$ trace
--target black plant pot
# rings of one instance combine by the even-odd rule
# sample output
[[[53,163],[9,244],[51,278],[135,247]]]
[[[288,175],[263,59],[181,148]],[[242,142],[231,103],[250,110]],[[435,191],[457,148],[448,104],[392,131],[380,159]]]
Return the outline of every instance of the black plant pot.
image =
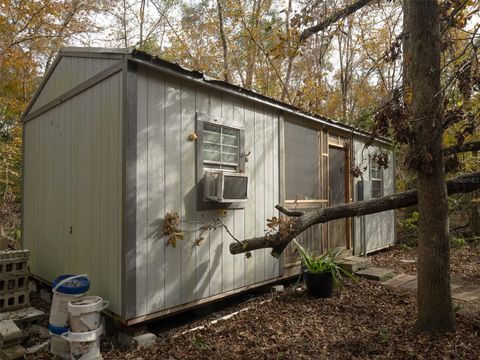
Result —
[[[326,272],[317,274],[311,273],[307,270],[304,270],[304,279],[306,286],[308,294],[317,297],[323,298],[327,298],[332,296],[333,288],[333,276],[331,272]]]

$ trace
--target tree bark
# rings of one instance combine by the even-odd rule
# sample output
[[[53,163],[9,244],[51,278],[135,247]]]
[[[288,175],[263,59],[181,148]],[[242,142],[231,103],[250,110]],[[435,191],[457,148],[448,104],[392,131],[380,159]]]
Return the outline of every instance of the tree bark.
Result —
[[[445,177],[445,163],[442,146],[443,136],[442,124],[443,120],[442,94],[440,76],[441,37],[440,33],[438,4],[436,0],[407,0],[409,9],[410,33],[410,41],[411,59],[408,68],[412,89],[411,115],[415,130],[415,137],[411,152],[420,159],[416,170],[417,180],[419,218],[418,233],[418,252],[417,275],[418,284],[417,299],[417,319],[415,328],[422,332],[442,333],[455,330],[455,319],[452,302],[450,284],[449,234],[448,223],[448,201]]]
[[[272,256],[279,257],[288,244],[298,235],[313,225],[326,222],[337,219],[376,213],[388,210],[397,209],[410,206],[417,203],[417,190],[414,189],[409,191],[395,194],[372,200],[349,203],[305,213],[297,211],[286,210],[281,206],[277,204],[277,209],[289,216],[294,216],[291,232],[287,236],[281,237],[279,233],[236,242],[230,244],[230,252],[233,254],[238,254],[260,249],[265,248],[272,248]],[[458,193],[467,193],[480,189],[480,172],[461,176],[447,182],[448,194],[450,195]]]
[[[287,59],[287,68],[286,75],[282,92],[281,97],[281,101],[284,102],[288,94],[290,82],[291,75],[293,67],[293,63],[295,56],[293,52],[292,45],[293,47],[290,31],[290,17],[292,9],[292,0],[288,0],[288,4],[286,12],[285,30],[288,41],[287,42],[287,52],[288,50]]]
[[[226,37],[224,28],[223,9],[222,0],[217,0],[218,17],[219,23],[220,35],[222,44],[223,52],[223,75],[224,81],[229,82],[229,75],[230,73],[228,59],[228,45]]]

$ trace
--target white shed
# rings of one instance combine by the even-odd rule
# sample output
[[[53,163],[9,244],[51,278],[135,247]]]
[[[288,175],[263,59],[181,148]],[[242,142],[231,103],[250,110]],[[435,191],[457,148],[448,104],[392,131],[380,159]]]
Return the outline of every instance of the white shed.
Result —
[[[231,255],[228,248],[233,236],[242,239],[265,234],[266,219],[278,214],[274,208],[277,203],[308,210],[358,199],[357,182],[349,173],[353,163],[364,162],[369,169],[363,174],[362,196],[378,196],[394,192],[394,160],[388,140],[376,139],[374,147],[363,149],[369,134],[324,117],[307,114],[291,106],[242,88],[213,79],[137,50],[81,48],[67,48],[62,50],[40,86],[24,115],[23,245],[32,251],[31,272],[41,280],[50,281],[58,275],[68,273],[88,273],[92,281],[91,292],[110,300],[110,313],[129,325],[181,311],[298,273],[298,263],[288,248],[280,259],[273,258],[268,250],[254,251],[251,258]],[[359,219],[344,219],[313,227],[298,239],[317,253],[337,246],[359,254],[364,239],[369,252],[390,245],[395,241],[393,210]],[[164,234],[165,216],[177,212],[183,237],[173,248]],[[379,170],[365,153],[379,147],[390,153],[391,167]],[[203,227],[219,217],[225,226],[204,231]]]

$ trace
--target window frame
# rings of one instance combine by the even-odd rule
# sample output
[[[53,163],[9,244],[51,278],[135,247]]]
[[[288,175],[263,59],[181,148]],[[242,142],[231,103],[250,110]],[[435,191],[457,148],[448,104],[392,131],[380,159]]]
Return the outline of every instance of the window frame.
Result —
[[[245,125],[233,119],[228,119],[211,116],[200,112],[196,112],[195,131],[197,137],[195,143],[195,156],[196,178],[197,210],[203,210],[220,209],[225,208],[226,204],[208,200],[205,200],[203,190],[205,181],[204,176],[207,170],[240,174],[245,172]],[[229,168],[221,168],[212,166],[206,166],[204,156],[204,128],[205,124],[223,127],[234,130],[238,130],[238,145],[237,154],[238,164]],[[245,207],[244,203],[239,202],[228,204],[228,209],[240,209]]]
[[[370,160],[369,169],[369,174],[370,180],[372,183],[372,189],[371,198],[374,199],[383,197],[384,193],[384,188],[383,184],[384,184],[383,168],[378,164],[374,161],[372,156],[369,156],[369,162]],[[375,182],[380,183],[380,192],[379,196],[374,196],[373,191],[373,183]],[[377,171],[379,177],[374,177],[373,173],[374,169],[374,164],[375,166],[375,171]]]
[[[239,168],[241,156],[240,149],[240,129],[233,127],[215,123],[208,121],[203,122],[202,135],[202,151],[203,165],[204,169],[233,172],[238,172],[237,169]],[[221,161],[209,160],[205,159],[205,145],[206,143],[218,146],[220,146],[220,152]],[[204,140],[204,134],[206,125],[213,127],[217,127],[220,129],[220,133],[215,133],[220,135],[220,143],[216,143],[211,141]],[[234,146],[227,144],[223,143],[224,130],[226,129],[236,131],[236,145]],[[229,162],[223,161],[223,154],[236,154],[236,162]],[[224,152],[223,149],[224,146],[228,147],[232,147],[236,148],[236,153],[232,153]]]

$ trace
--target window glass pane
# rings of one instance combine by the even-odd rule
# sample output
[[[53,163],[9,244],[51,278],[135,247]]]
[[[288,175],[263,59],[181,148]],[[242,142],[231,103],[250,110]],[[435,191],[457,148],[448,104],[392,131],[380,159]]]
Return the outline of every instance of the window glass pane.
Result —
[[[232,163],[236,163],[237,162],[237,158],[236,154],[229,154],[223,153],[222,156],[222,162]]]
[[[285,176],[286,200],[316,200],[320,199],[319,158],[319,142],[317,130],[309,128],[289,122],[285,122],[284,132],[285,136]]]
[[[238,149],[239,135],[239,129],[232,129],[213,124],[205,123],[203,125],[203,149],[205,165],[207,167],[212,167],[209,162],[213,161],[218,162],[219,168],[229,169],[233,167],[234,171],[239,162],[239,153]]]
[[[372,198],[378,198],[382,196],[382,181],[378,180],[372,180]]]

